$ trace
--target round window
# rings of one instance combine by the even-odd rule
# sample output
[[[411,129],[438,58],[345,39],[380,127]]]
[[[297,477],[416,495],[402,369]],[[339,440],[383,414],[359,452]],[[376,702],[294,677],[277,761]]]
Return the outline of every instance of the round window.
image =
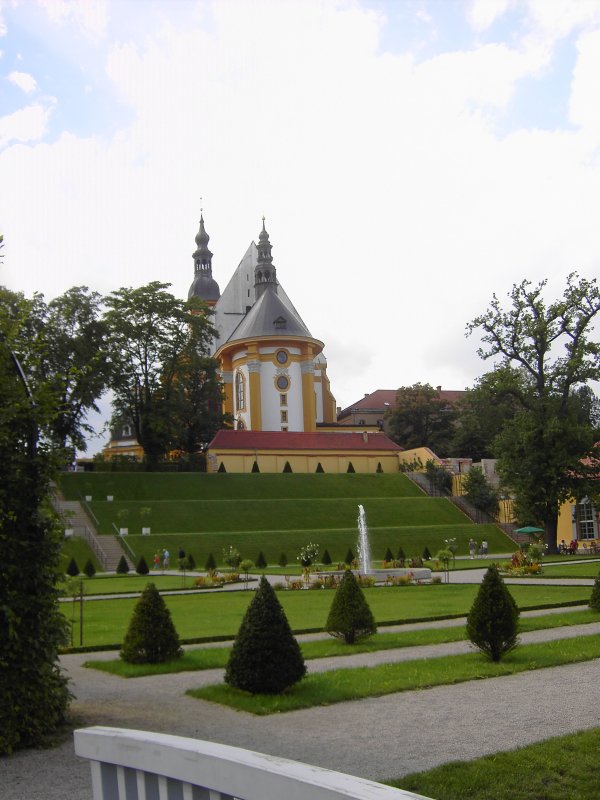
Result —
[[[288,389],[289,385],[289,379],[285,376],[278,376],[277,379],[276,383],[277,387],[280,391],[285,391]]]
[[[281,364],[285,364],[286,363],[288,359],[288,355],[285,351],[281,350],[277,352],[276,357],[277,361]]]

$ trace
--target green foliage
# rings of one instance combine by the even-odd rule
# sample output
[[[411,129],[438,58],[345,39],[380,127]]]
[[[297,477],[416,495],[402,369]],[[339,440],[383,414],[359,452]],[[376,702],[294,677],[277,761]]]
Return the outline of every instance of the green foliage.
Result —
[[[385,561],[390,562],[394,560],[394,557],[392,552],[390,548],[388,547],[387,547],[385,552],[384,559]]]
[[[259,465],[258,464],[256,460],[255,460],[253,464],[251,472],[254,473],[260,473]]]
[[[353,560],[354,561],[355,557],[351,548],[348,548],[344,559],[344,563],[348,565],[352,564]]]
[[[450,472],[430,459],[426,464],[426,474],[429,484],[431,494],[446,494],[451,492],[452,486],[452,476]]]
[[[352,462],[349,462],[347,469],[347,473],[355,473],[355,470],[353,465]]]
[[[116,572],[118,574],[127,574],[129,571],[129,567],[126,559],[124,555],[122,555],[117,565]]]
[[[74,557],[72,557],[67,567],[66,572],[69,576],[74,577],[80,574],[81,570],[80,570]]]
[[[353,644],[376,633],[377,628],[374,617],[362,591],[352,571],[347,569],[334,596],[325,626],[326,631],[332,636],[342,639],[348,644]]]
[[[406,557],[405,553],[401,545],[398,549],[397,555],[397,559],[400,563],[401,562],[405,561]]]
[[[283,469],[283,473],[292,473],[293,471],[289,462],[290,461],[286,461],[286,462]]]
[[[493,516],[498,513],[498,495],[496,491],[488,481],[481,468],[475,467],[463,475],[462,485],[466,499],[477,509]]]
[[[315,472],[318,473],[324,473],[324,470],[321,464],[321,462],[318,462]]]
[[[233,645],[225,675],[225,681],[230,685],[251,693],[278,694],[299,681],[307,672],[298,643],[294,637],[284,612],[271,586],[263,575],[258,589],[247,610]]]
[[[423,560],[430,560],[431,558],[431,554],[428,547],[426,546],[423,551],[423,555],[422,556]]]
[[[127,662],[136,664],[145,663],[161,663],[179,658],[183,652],[180,645],[179,637],[172,620],[170,611],[153,583],[148,583],[135,606],[128,630],[125,636],[120,653],[121,658]]]
[[[211,551],[205,563],[205,570],[208,572],[215,570],[217,566],[215,559]]]
[[[589,607],[594,610],[600,611],[600,572],[595,579],[594,584],[590,598],[589,603]]]
[[[221,425],[223,419],[220,413],[221,387],[216,374],[216,361],[208,356],[215,331],[210,322],[206,307],[195,298],[182,302],[167,291],[169,285],[155,281],[136,289],[121,288],[106,299],[108,310],[105,318],[109,329],[110,354],[114,368],[112,382],[115,416],[131,420],[137,439],[144,449],[146,463],[151,470],[169,449],[179,449],[190,455],[196,452]]]
[[[255,563],[258,568],[265,568],[267,565],[267,563],[263,553],[262,550],[259,553]]]
[[[96,573],[96,569],[92,559],[88,559],[84,566],[83,572],[88,578],[92,578]]]
[[[329,553],[328,549],[325,549],[322,555],[321,561],[323,565],[327,566],[331,565],[332,561],[332,559]]]
[[[396,442],[406,449],[418,447],[428,447],[439,456],[449,455],[448,451],[453,429],[454,409],[441,396],[438,390],[427,384],[417,383],[411,386],[398,388],[396,396],[396,404],[389,414],[389,420],[392,436]]]
[[[233,545],[229,545],[227,548],[223,548],[223,562],[235,570],[238,567],[242,559],[240,551],[235,547]]]
[[[192,554],[188,552],[187,557],[187,562],[186,566],[188,570],[192,571],[195,570],[196,564],[195,560]]]
[[[280,555],[278,562],[281,567],[285,568],[288,564],[288,559],[285,553],[283,551]]]
[[[18,748],[40,745],[64,722],[69,702],[67,683],[58,666],[58,648],[68,642],[66,621],[59,609],[57,584],[60,573],[60,552],[63,539],[62,529],[49,509],[50,482],[56,476],[58,455],[50,445],[59,409],[51,386],[44,376],[31,327],[33,301],[25,301],[22,296],[0,289],[0,673],[0,755]],[[28,368],[23,371],[21,357]]]
[[[138,561],[136,568],[136,572],[140,575],[147,575],[149,572],[149,568],[146,560],[143,555],[142,555]]]
[[[506,312],[495,295],[486,312],[467,325],[468,332],[483,331],[482,340],[488,349],[480,348],[478,352],[483,359],[500,357],[503,368],[509,377],[505,391],[513,395],[517,405],[516,414],[505,423],[494,443],[494,450],[498,458],[498,469],[505,485],[515,491],[521,514],[544,525],[548,552],[556,552],[559,507],[566,498],[586,495],[591,482],[591,457],[596,449],[594,405],[586,391],[589,382],[600,378],[599,344],[590,336],[600,305],[600,292],[596,279],[588,280],[573,273],[568,276],[563,298],[547,304],[544,298],[545,280],[535,286],[526,280],[513,287],[509,295],[509,308]]]
[[[518,643],[518,624],[519,610],[512,596],[506,587],[495,565],[491,565],[487,570],[467,618],[467,636],[474,645],[494,662],[500,661],[503,655],[514,649]]]

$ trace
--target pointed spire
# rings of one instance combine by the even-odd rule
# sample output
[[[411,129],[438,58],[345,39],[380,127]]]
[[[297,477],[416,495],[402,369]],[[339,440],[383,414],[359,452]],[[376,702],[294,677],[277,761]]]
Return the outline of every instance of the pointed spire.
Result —
[[[271,254],[272,246],[269,239],[269,235],[265,227],[265,217],[263,216],[262,220],[263,222],[262,229],[259,235],[259,242],[257,247],[258,253],[257,264],[255,268],[255,295],[257,300],[260,297],[266,288],[271,287],[277,293],[277,283],[276,272]]]
[[[212,274],[212,253],[208,248],[208,243],[210,238],[205,229],[202,211],[201,212],[199,230],[195,238],[197,248],[193,255],[196,273],[203,271]]]

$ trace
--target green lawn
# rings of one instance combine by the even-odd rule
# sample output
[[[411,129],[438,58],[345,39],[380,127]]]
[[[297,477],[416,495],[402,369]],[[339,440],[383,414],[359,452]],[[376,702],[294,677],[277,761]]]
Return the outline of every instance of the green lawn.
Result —
[[[600,560],[594,562],[580,563],[574,562],[574,563],[554,565],[544,564],[542,577],[567,578],[588,578],[595,579],[600,573]]]
[[[496,663],[489,661],[479,653],[418,660],[309,674],[281,695],[255,695],[220,684],[189,690],[188,695],[259,715],[265,715],[389,694],[463,682],[472,680],[513,675],[525,671],[545,668],[600,658],[600,634],[581,637],[520,646]]]
[[[470,761],[455,761],[425,772],[408,775],[388,783],[396,787],[440,800],[528,800],[589,800],[600,797],[600,772],[597,765],[600,748],[600,728],[554,738],[505,753],[499,753]]]
[[[378,624],[460,616],[467,613],[478,589],[478,585],[455,585],[450,584],[365,589],[365,595]],[[249,591],[219,592],[164,597],[182,640],[234,638],[253,593]],[[136,599],[91,600],[84,604],[84,646],[91,647],[120,645],[128,626]],[[286,591],[277,593],[293,631],[323,629],[333,596],[329,590],[316,591]],[[590,593],[589,587],[548,586],[542,585],[513,585],[510,590],[520,608],[536,608],[577,602],[587,603]],[[70,603],[62,603],[61,608],[67,618],[71,619],[73,610]],[[79,629],[76,623],[74,631],[74,643],[79,644]]]
[[[358,643],[350,646],[333,637],[319,640],[301,642],[301,648],[304,658],[308,660],[321,658],[346,656],[352,654],[453,642],[466,640],[466,631],[464,625],[450,627],[434,628],[395,632],[379,633]],[[225,667],[231,650],[231,644],[222,647],[196,648],[187,650],[181,658],[170,662],[158,664],[129,664],[118,658],[111,660],[91,660],[85,663],[86,667],[94,668],[127,678],[186,671],[194,671]],[[519,628],[520,633],[536,630],[600,622],[600,613],[589,609],[584,611],[577,611],[524,618],[520,619]]]

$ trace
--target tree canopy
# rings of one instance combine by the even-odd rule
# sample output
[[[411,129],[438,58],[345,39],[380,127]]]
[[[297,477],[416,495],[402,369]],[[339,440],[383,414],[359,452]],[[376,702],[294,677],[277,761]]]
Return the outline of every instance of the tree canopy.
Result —
[[[527,280],[512,287],[506,310],[494,294],[489,309],[466,326],[469,334],[481,330],[483,346],[478,351],[481,359],[498,358],[506,376],[520,377],[505,383],[503,391],[515,400],[516,414],[505,422],[494,444],[500,474],[505,484],[516,493],[522,514],[526,514],[526,521],[542,524],[546,532],[546,543],[551,551],[555,551],[559,507],[566,499],[579,497],[588,487],[585,462],[594,456],[598,430],[594,430],[593,402],[589,402],[588,383],[600,379],[600,345],[590,337],[595,317],[600,310],[600,293],[596,280],[588,280],[571,273],[561,299],[548,303],[544,298],[546,280],[534,286]]]
[[[398,388],[396,395],[396,405],[389,411],[389,421],[393,439],[405,449],[417,447],[429,447],[438,455],[447,456],[453,429],[454,410],[445,399],[441,397],[440,392],[429,384],[416,383],[411,386]]]

